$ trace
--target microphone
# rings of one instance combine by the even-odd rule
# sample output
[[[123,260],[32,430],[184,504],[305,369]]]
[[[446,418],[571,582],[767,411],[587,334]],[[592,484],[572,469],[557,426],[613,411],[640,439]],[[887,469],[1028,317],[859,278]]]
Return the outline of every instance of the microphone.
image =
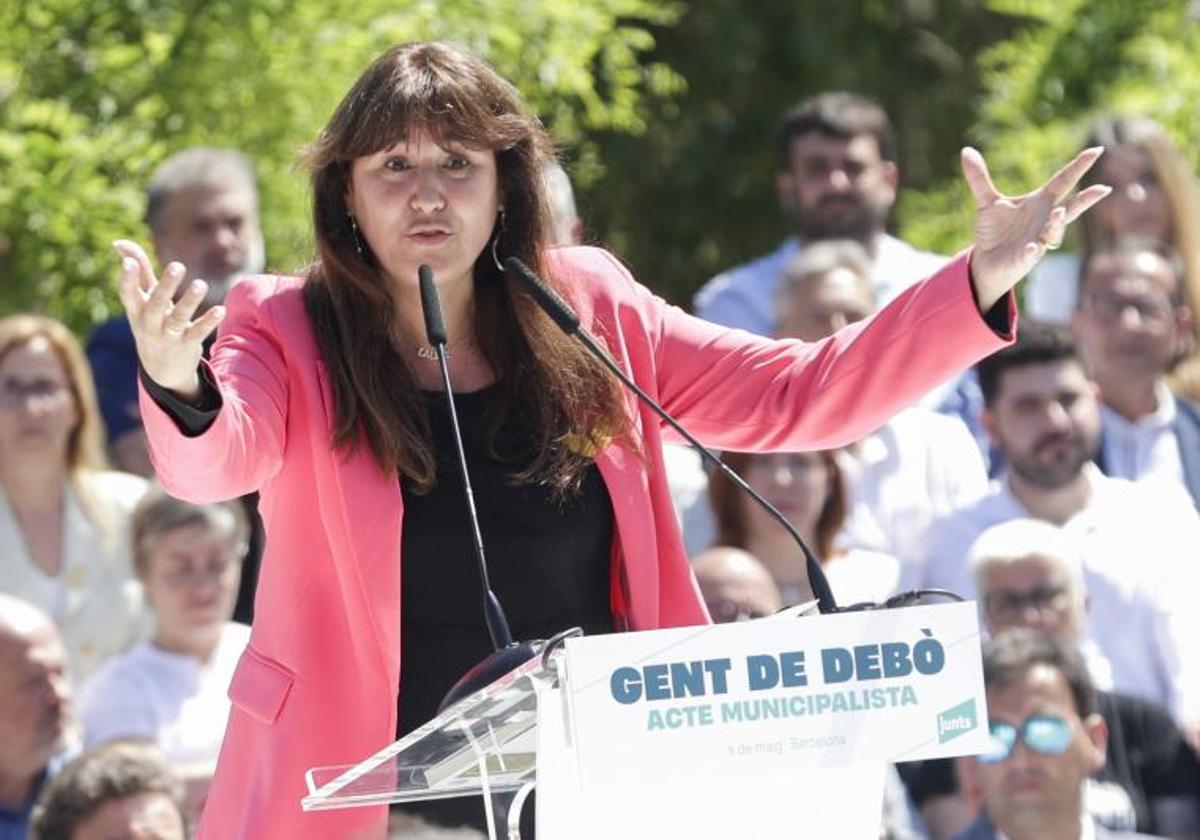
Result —
[[[459,700],[488,685],[534,656],[537,651],[531,642],[514,643],[508,622],[500,602],[491,587],[481,533],[449,373],[446,354],[447,334],[439,299],[431,268],[423,263],[418,269],[418,279],[427,339],[436,350],[449,410],[458,463],[464,489],[466,504],[483,591],[484,618],[494,649],[491,654],[463,675],[446,694],[438,709],[439,714]]]
[[[551,319],[567,334],[575,337],[645,404],[677,432],[710,464],[721,471],[756,502],[787,531],[800,548],[806,560],[806,570],[810,585],[818,601],[819,610],[822,614],[839,612],[826,576],[815,555],[788,520],[720,458],[703,445],[619,367],[605,348],[581,324],[578,316],[565,301],[520,259],[511,256],[504,259],[504,266],[523,283],[527,292]]]

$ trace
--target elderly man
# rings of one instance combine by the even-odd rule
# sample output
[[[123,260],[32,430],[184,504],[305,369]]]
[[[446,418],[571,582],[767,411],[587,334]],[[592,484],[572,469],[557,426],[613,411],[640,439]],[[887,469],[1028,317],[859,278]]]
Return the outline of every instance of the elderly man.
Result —
[[[1094,693],[1083,663],[1066,644],[1038,632],[1015,628],[995,638],[984,653],[984,675],[991,736],[989,748],[969,765],[983,804],[978,819],[956,840],[1111,840],[1146,837],[1123,830],[1108,830],[1089,813],[1088,800],[1095,794],[1091,777],[1104,766],[1107,732],[1104,719],[1096,712]]]
[[[1200,507],[1200,406],[1171,394],[1165,381],[1170,368],[1189,347],[1192,340],[1192,315],[1183,297],[1181,260],[1161,245],[1127,242],[1086,255],[1081,271],[1079,299],[1071,323],[1090,375],[1099,387],[1101,399],[1102,444],[1097,461],[1104,473],[1128,479],[1163,478],[1185,488]]]
[[[71,742],[70,688],[65,669],[65,650],[52,620],[38,609],[7,594],[0,593],[0,840],[24,840],[33,806],[47,779],[56,770]]]
[[[250,161],[241,152],[197,146],[169,157],[154,174],[147,189],[146,223],[150,229],[158,259],[163,266],[177,260],[190,271],[181,289],[192,279],[201,278],[210,285],[205,308],[221,303],[236,278],[262,270],[263,252],[255,177]],[[137,362],[133,337],[127,320],[120,316],[99,326],[90,338],[86,349],[95,374],[114,465],[126,471],[152,477],[137,405]]]

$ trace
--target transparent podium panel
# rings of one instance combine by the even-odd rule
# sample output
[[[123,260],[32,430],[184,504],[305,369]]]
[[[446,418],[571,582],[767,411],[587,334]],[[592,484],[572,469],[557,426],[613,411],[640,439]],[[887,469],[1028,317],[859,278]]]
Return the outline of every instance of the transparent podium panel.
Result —
[[[534,657],[482,689],[462,699],[424,725],[360,763],[310,769],[305,776],[309,793],[301,802],[303,809],[309,811],[480,795],[514,794],[535,781],[537,760],[537,701],[535,685],[552,686],[556,683],[562,648],[546,645]]]

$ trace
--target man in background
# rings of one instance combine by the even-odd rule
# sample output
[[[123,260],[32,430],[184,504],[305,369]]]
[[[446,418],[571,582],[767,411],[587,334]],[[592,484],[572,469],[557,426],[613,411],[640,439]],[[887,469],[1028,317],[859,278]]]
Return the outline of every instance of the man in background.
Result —
[[[694,297],[694,310],[700,318],[766,335],[775,333],[775,299],[785,265],[812,242],[831,239],[853,239],[864,247],[870,259],[872,285],[881,306],[910,284],[940,268],[945,258],[918,250],[885,232],[887,220],[896,199],[900,176],[892,127],[882,107],[864,97],[848,92],[825,92],[799,103],[785,114],[780,133],[776,190],[782,207],[795,233],[769,254],[726,271],[709,281]]]
[[[1099,387],[1101,400],[1102,442],[1097,462],[1106,474],[1133,480],[1147,478],[1164,479],[1185,489],[1200,508],[1200,406],[1172,394],[1167,385],[1167,375],[1173,364],[1187,352],[1192,341],[1192,315],[1183,297],[1181,260],[1163,246],[1133,241],[1086,254],[1081,269],[1079,295],[1071,323],[1089,374]]]
[[[25,840],[35,800],[73,743],[70,684],[67,678],[65,648],[51,619],[35,607],[8,594],[0,593],[0,840]]]
[[[970,774],[981,795],[982,805],[978,819],[956,840],[1111,840],[1146,837],[1124,829],[1109,829],[1092,817],[1087,808],[1091,779],[1104,765],[1107,733],[1104,719],[1097,713],[1093,689],[1082,661],[1063,643],[1034,631],[1015,629],[1000,635],[987,646],[984,655],[984,678],[991,736],[988,749],[976,759],[969,760]]]
[[[237,277],[262,271],[264,257],[255,176],[248,157],[231,150],[197,147],[170,156],[153,175],[147,190],[146,222],[150,230],[156,255],[161,267],[178,260],[188,270],[180,291],[193,279],[203,279],[209,286],[203,309],[222,303]],[[87,351],[97,383],[97,389],[107,429],[112,461],[117,468],[148,477],[153,477],[137,406],[137,367],[135,343],[126,317],[118,316],[97,327],[87,342]]]

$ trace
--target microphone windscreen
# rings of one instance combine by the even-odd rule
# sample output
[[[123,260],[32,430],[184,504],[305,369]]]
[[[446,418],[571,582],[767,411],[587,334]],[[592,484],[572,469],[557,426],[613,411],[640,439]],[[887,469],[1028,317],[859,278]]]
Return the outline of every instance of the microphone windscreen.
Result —
[[[567,303],[520,259],[509,256],[504,261],[505,267],[522,281],[527,291],[552,320],[567,334],[574,334],[580,329],[579,318]]]
[[[429,343],[434,346],[446,344],[448,339],[436,286],[434,282],[432,269],[427,264],[421,264],[418,269],[418,275],[423,314]]]

